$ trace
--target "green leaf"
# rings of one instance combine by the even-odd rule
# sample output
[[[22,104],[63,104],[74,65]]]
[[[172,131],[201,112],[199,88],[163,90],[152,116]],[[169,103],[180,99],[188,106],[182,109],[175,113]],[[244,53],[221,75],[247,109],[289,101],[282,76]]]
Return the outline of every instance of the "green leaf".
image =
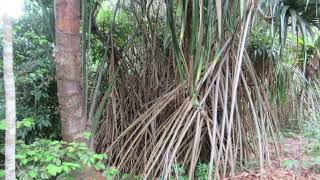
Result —
[[[6,128],[5,120],[1,120],[0,123],[0,130],[5,130]]]
[[[26,127],[30,127],[34,124],[33,119],[34,118],[26,118],[22,120],[23,125]]]
[[[95,154],[91,156],[96,159],[102,160],[106,157],[105,156],[104,154]]]
[[[72,142],[68,144],[71,146],[76,147],[80,144],[79,143],[73,142]]]
[[[62,165],[62,167],[69,167],[74,170],[82,167],[81,166],[81,165],[77,163],[65,162],[63,162]]]
[[[95,163],[95,158],[91,157],[89,160],[90,163],[93,164]]]
[[[66,149],[70,152],[74,152],[75,150],[75,148],[73,147],[67,147]]]
[[[35,155],[37,153],[35,151],[31,150],[26,152],[28,153],[27,154],[31,156]]]
[[[45,160],[47,162],[52,161],[54,158],[54,156],[47,156]]]
[[[63,171],[66,171],[64,172],[69,173],[70,172],[70,168],[68,166],[64,165],[62,167]]]
[[[104,178],[105,176],[107,180],[110,180],[108,179],[112,180],[113,177],[117,174],[118,174],[118,170],[114,167],[110,167],[108,168],[107,168],[105,172],[103,174]]]
[[[47,173],[46,172],[42,172],[41,174],[40,172],[40,178],[43,179],[49,179],[49,177]]]
[[[297,15],[295,10],[289,9],[290,13],[291,13],[292,27],[292,32],[294,36],[296,34],[296,30],[297,16],[296,18]]]
[[[55,176],[59,173],[63,172],[62,171],[62,167],[57,166],[53,164],[49,164],[47,167],[47,171],[50,175]]]
[[[60,143],[59,141],[53,141],[48,144],[53,146],[56,145]]]
[[[37,177],[37,172],[35,170],[31,170],[28,174],[29,176],[33,178]]]
[[[97,163],[95,166],[96,170],[104,170],[105,169],[105,165],[101,163]]]
[[[240,0],[240,14],[241,20],[243,18],[244,10],[244,0]]]
[[[62,161],[58,158],[55,158],[53,161],[54,164],[58,166],[61,165]]]
[[[287,12],[289,8],[289,6],[284,6],[284,9],[283,7],[280,15],[280,28],[281,26],[280,30],[281,44],[281,55],[283,54],[282,51],[284,48],[286,42],[287,36],[288,23],[288,19]]]
[[[85,132],[82,134],[85,139],[90,139],[90,138],[92,135],[92,133],[90,132]]]
[[[5,171],[4,170],[0,170],[0,177],[4,177],[5,175]]]
[[[27,164],[28,160],[26,159],[22,159],[21,162],[22,166],[23,165]]]
[[[33,118],[26,118],[22,120],[17,122],[17,128],[30,127],[33,125],[34,125]]]
[[[117,169],[114,167],[110,167],[107,169],[108,173],[108,174],[112,175],[116,175],[118,173],[118,169]]]
[[[18,159],[25,159],[26,157],[26,155],[16,154],[15,158]]]

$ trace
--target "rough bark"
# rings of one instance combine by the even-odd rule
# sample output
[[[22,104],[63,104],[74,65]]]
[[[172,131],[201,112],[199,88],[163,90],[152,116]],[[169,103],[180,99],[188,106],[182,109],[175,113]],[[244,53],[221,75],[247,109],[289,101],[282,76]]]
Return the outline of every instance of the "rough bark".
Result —
[[[6,117],[5,121],[6,125],[5,138],[5,180],[14,180],[16,176],[15,175],[15,152],[16,130],[16,114],[15,93],[15,89],[13,69],[13,58],[12,35],[12,25],[11,18],[5,15],[4,14],[3,21],[4,34],[3,39],[3,67],[4,77],[5,99]]]
[[[77,141],[81,139],[81,134],[85,129],[85,118],[83,112],[83,105],[81,81],[80,49],[80,0],[55,0],[55,14],[56,46],[55,62],[56,68],[56,75],[58,91],[59,111],[60,109],[61,127],[62,139],[66,141]]]

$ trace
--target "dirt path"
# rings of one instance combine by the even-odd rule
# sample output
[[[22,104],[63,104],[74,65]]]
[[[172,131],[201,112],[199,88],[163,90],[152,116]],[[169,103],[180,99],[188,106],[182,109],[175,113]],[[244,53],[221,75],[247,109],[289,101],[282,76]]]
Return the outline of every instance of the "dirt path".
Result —
[[[318,173],[320,168],[318,164],[312,163],[312,157],[305,154],[304,152],[308,143],[304,140],[297,138],[285,138],[279,142],[279,145],[281,150],[281,154],[278,159],[275,152],[272,156],[270,165],[266,166],[262,175],[263,179],[272,180],[289,180],[293,179],[302,180],[320,180],[320,174]],[[254,171],[240,173],[233,179],[240,180],[252,180],[259,179],[261,175],[260,171],[256,171],[252,170]]]

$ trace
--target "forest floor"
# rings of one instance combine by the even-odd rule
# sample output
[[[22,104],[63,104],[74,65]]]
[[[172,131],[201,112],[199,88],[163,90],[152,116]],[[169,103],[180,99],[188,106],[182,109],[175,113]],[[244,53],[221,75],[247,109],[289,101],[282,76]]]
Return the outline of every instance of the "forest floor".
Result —
[[[275,148],[274,148],[270,158],[270,164],[264,167],[264,172],[260,173],[258,169],[256,170],[249,170],[236,175],[233,179],[240,180],[244,179],[247,180],[260,179],[261,175],[262,179],[273,180],[289,180],[293,179],[300,180],[320,180],[320,169],[319,156],[312,155],[312,152],[317,151],[316,153],[320,151],[320,146],[318,142],[314,143],[309,140],[304,138],[301,136],[297,136],[295,137],[288,137],[281,139],[279,143],[280,153],[280,158],[277,154]]]

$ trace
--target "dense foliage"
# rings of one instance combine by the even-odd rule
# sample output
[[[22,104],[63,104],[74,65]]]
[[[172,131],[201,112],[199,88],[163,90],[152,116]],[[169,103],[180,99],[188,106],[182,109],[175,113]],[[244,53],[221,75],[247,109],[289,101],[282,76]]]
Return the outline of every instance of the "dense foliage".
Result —
[[[114,170],[110,169],[107,170],[103,162],[107,155],[101,154],[97,154],[91,151],[87,148],[86,144],[82,143],[68,143],[61,141],[55,141],[44,139],[36,139],[34,143],[28,145],[21,141],[17,142],[17,151],[16,158],[18,163],[17,168],[18,169],[17,174],[18,179],[54,179],[58,178],[61,179],[75,177],[86,167],[91,167],[99,171],[106,171],[106,176],[114,175]]]
[[[41,9],[40,4],[36,1],[26,1],[25,11],[25,15],[15,22],[14,27],[14,56],[16,84],[17,93],[17,119],[21,120],[28,117],[33,118],[35,122],[34,126],[18,131],[17,138],[23,139],[27,142],[31,142],[36,138],[60,139],[60,127],[56,89],[56,84],[54,75],[53,56],[53,42],[49,35],[45,24],[43,21],[46,16],[49,20],[53,20],[53,4],[48,2],[48,10],[52,12],[48,16]],[[0,97],[1,104],[0,113],[0,119],[4,119],[4,89],[1,80]],[[1,68],[0,73],[2,76],[2,70]]]
[[[92,132],[82,134],[88,141],[93,140],[89,147],[84,143],[61,141],[61,132],[54,62],[54,0],[25,0],[25,14],[14,23],[14,60],[17,100],[18,139],[16,156],[17,162],[17,175],[19,179],[69,179],[78,175],[89,167],[109,179],[113,177],[120,179],[141,179],[144,175],[154,179],[188,179],[192,176],[200,180],[206,180],[210,176],[214,177],[231,175],[242,170],[262,168],[270,158],[270,146],[277,148],[280,130],[284,136],[298,137],[309,143],[303,153],[312,157],[306,166],[320,166],[320,118],[319,113],[320,103],[320,58],[319,17],[312,12],[319,9],[317,4],[312,0],[307,4],[303,1],[290,0],[282,1],[272,0],[274,7],[270,13],[270,1],[263,1],[258,5],[238,0],[231,4],[226,1],[160,1],[156,0],[148,3],[144,1],[81,1],[81,31],[84,35],[81,44],[82,84],[83,92],[87,95],[85,112]],[[5,119],[4,94],[3,81],[0,81],[0,119]],[[290,169],[297,167],[298,161],[288,159],[281,162],[281,166]],[[5,124],[0,121],[0,129],[4,130]],[[5,140],[1,131],[1,146]],[[0,160],[2,169],[4,158],[2,154]],[[0,68],[0,77],[4,71]],[[0,48],[0,59],[3,52]],[[0,178],[4,174],[0,170]]]

